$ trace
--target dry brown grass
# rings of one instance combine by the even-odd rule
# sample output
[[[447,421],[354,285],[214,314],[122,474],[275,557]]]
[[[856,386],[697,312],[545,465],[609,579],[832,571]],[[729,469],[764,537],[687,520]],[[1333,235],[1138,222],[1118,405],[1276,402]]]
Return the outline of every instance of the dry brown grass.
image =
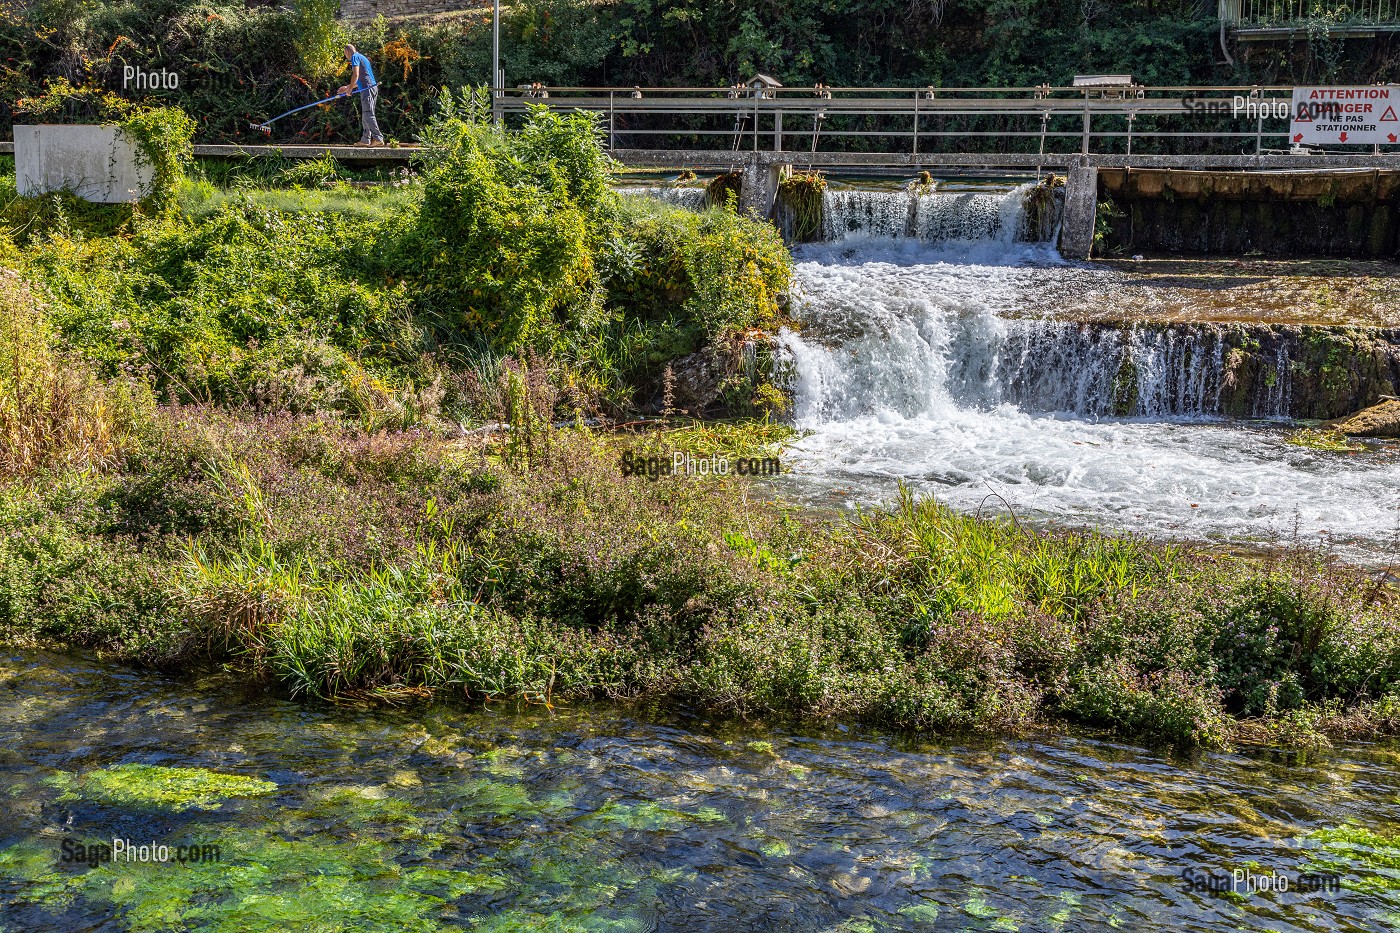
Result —
[[[0,270],[0,477],[16,477],[51,468],[101,469],[110,466],[118,455],[130,425],[132,410],[129,399],[100,383],[86,366],[56,351],[42,305],[17,273]]]

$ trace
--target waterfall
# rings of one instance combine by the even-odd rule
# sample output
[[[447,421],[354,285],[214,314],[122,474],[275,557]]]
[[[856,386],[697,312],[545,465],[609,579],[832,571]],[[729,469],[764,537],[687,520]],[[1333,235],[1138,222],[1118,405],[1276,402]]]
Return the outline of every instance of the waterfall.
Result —
[[[1202,418],[1228,414],[1277,419],[1290,415],[1292,358],[1289,340],[1244,333],[1240,325],[1073,322],[1046,317],[1033,301],[1038,289],[1051,280],[1087,285],[1110,273],[1064,263],[1046,243],[1024,243],[1027,185],[1002,193],[911,193],[907,191],[827,191],[825,203],[828,243],[799,249],[800,263],[796,295],[801,331],[785,333],[780,340],[793,374],[790,382],[801,419],[820,423],[889,410],[907,417],[935,415],[949,407],[985,411],[1007,404],[1029,413],[1055,413],[1086,417]]]
[[[905,417],[936,415],[945,407],[988,410],[1007,403],[1025,411],[1092,417],[1200,418],[1232,414],[1230,391],[1243,376],[1229,363],[1248,336],[1242,328],[1207,324],[1173,325],[1092,324],[1034,319],[1007,319],[988,313],[930,306],[868,322],[855,334],[848,319],[823,321],[810,315],[801,333],[786,331],[779,340],[790,363],[799,419],[807,423],[842,420],[888,409]],[[1255,418],[1283,418],[1289,416],[1290,343],[1280,339],[1260,359],[1262,371],[1252,376],[1245,408],[1232,411]]]
[[[703,211],[709,206],[708,194],[706,188],[698,187],[671,185],[673,186],[623,186],[615,189],[624,195],[652,197],[690,210]]]
[[[893,191],[847,189],[826,191],[823,200],[823,237],[828,243],[858,238],[907,239],[935,243],[995,240],[1009,242],[1026,240],[1029,236],[1025,207],[1026,196],[1034,186],[1024,185],[1007,192],[922,192],[915,188]]]
[[[1400,462],[1381,452],[1339,456],[1288,443],[1290,432],[1274,419],[1333,416],[1400,377],[1400,333],[1370,339],[1325,333],[1327,328],[1256,321],[1236,312],[1224,323],[1200,322],[1168,278],[1108,265],[1066,262],[1045,242],[1022,242],[1025,197],[840,191],[827,195],[827,242],[797,246],[792,327],[778,336],[774,376],[786,381],[804,437],[790,448],[795,490],[825,505],[888,501],[898,481],[969,513],[1011,509],[1021,521],[1098,526],[1164,536],[1251,543],[1308,537],[1360,561],[1393,561]]]

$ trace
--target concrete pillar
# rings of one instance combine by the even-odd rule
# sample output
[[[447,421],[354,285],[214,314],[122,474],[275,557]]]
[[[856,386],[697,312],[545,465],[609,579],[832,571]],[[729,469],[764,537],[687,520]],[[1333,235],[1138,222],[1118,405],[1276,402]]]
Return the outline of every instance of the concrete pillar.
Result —
[[[1059,249],[1064,257],[1072,259],[1089,259],[1092,250],[1097,207],[1097,169],[1085,160],[1080,160],[1069,169],[1067,181],[1060,236]]]
[[[24,196],[35,196],[59,190],[71,190],[80,198],[97,203],[119,203],[135,201],[149,193],[154,177],[153,167],[138,156],[135,144],[115,125],[75,125],[17,125],[13,127],[18,192]]]
[[[782,173],[789,167],[782,163],[775,163],[759,158],[750,158],[743,166],[739,204],[740,211],[747,213],[759,219],[767,219],[771,216],[776,200],[779,183]]]

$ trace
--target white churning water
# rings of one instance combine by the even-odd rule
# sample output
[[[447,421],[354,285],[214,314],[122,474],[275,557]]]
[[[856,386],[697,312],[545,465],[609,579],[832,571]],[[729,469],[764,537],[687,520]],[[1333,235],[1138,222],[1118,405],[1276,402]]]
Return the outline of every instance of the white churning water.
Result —
[[[827,194],[826,243],[798,249],[796,313],[802,328],[780,334],[780,358],[788,365],[798,425],[811,432],[791,453],[799,483],[810,492],[837,490],[843,499],[871,502],[890,498],[899,479],[960,509],[1005,509],[1001,496],[1024,518],[1229,542],[1305,539],[1331,541],[1343,554],[1370,562],[1384,561],[1400,535],[1400,454],[1393,448],[1343,456],[1290,445],[1283,422],[1233,422],[1217,417],[1227,374],[1222,330],[1211,325],[1099,326],[1029,317],[1034,292],[1047,282],[1100,287],[1112,273],[1062,260],[1048,244],[1018,242],[1023,188],[1007,194],[941,195],[847,191]],[[1256,419],[1280,419],[1288,410],[1287,379],[1278,379],[1251,401]],[[1285,347],[1271,365],[1282,374],[1289,364]]]

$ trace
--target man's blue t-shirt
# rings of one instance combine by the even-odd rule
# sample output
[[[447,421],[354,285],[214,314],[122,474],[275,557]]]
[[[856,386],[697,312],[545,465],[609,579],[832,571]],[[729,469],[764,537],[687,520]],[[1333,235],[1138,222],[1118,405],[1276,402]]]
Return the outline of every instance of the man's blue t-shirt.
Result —
[[[355,90],[364,90],[372,86],[376,83],[373,70],[367,57],[358,51],[351,57],[350,64],[352,69],[357,65],[360,69],[360,78]]]

